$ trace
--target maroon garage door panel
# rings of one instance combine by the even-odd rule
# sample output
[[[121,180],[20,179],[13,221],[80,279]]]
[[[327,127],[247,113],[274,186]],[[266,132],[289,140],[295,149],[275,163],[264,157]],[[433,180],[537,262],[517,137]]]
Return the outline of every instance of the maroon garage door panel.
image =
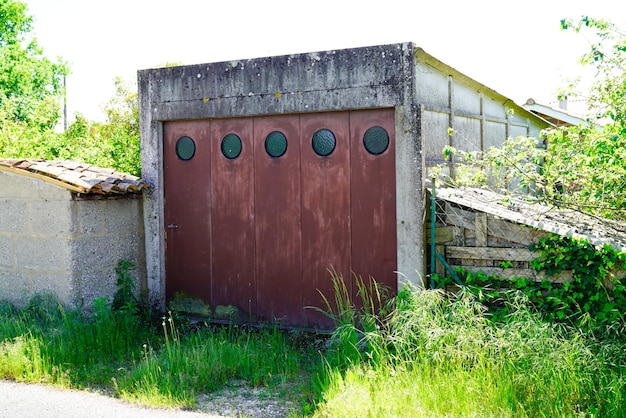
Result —
[[[164,142],[164,211],[166,258],[166,277],[174,279],[166,281],[166,296],[168,300],[178,291],[210,301],[212,297],[211,290],[211,256],[212,244],[210,235],[211,215],[211,192],[207,186],[211,170],[209,124],[204,121],[177,121],[165,123],[163,128]],[[189,160],[181,160],[176,153],[177,142],[184,137],[191,138],[195,143],[195,154]],[[184,142],[180,144],[184,152],[189,152],[189,144]]]
[[[212,273],[213,305],[225,305],[234,304],[247,313],[256,312],[255,240],[254,223],[254,168],[252,134],[252,118],[240,119],[217,119],[211,121],[212,153],[211,176],[204,179],[205,184],[210,184],[213,198],[211,210],[212,216],[211,239],[216,244],[212,246]],[[226,157],[221,147],[233,146],[228,140],[235,141],[233,134],[241,141],[241,152],[235,157],[237,148],[226,149]]]
[[[319,291],[323,292],[329,300],[333,300],[333,286],[328,269],[332,268],[343,276],[348,287],[351,287],[350,220],[350,177],[349,112],[334,112],[301,116],[301,127],[302,149],[301,153],[302,169],[301,181],[302,185],[302,288],[304,311],[308,323],[320,324],[329,321],[324,315],[309,307],[324,308]],[[336,143],[333,152],[326,156],[321,156],[313,150],[312,139],[316,132],[325,128],[334,134]]]
[[[262,320],[273,320],[288,325],[330,326],[329,319],[310,307],[323,307],[320,291],[333,300],[333,287],[329,270],[334,269],[343,276],[351,293],[356,294],[352,273],[372,277],[395,290],[396,283],[395,150],[393,109],[170,122],[164,122],[164,178],[166,249],[166,297],[170,300],[177,291],[206,300],[211,306],[232,304]],[[388,146],[369,152],[364,146],[363,137],[372,126],[388,135]],[[188,139],[181,158],[175,150],[181,137],[193,138],[196,153],[189,159]],[[313,146],[313,137],[324,137],[322,149]],[[282,137],[288,146],[280,156],[280,141],[272,142]],[[227,136],[229,145],[226,150],[221,146]],[[270,136],[270,151],[265,147]]]
[[[257,303],[258,315],[267,320],[278,320],[286,324],[299,324],[301,317],[301,228],[300,149],[299,118],[297,114],[254,118],[255,176],[256,269],[258,278],[257,287]],[[266,139],[274,132],[281,132],[287,140],[286,152],[281,157],[271,157],[266,150]]]
[[[396,214],[395,195],[395,168],[394,109],[368,110],[351,112],[350,124],[351,134],[351,167],[352,267],[353,271],[365,279],[369,276],[375,278],[378,282],[395,289],[397,280],[394,272],[397,268]],[[372,127],[382,127],[389,136],[389,146],[381,155],[374,155],[368,152],[364,145],[364,135]]]

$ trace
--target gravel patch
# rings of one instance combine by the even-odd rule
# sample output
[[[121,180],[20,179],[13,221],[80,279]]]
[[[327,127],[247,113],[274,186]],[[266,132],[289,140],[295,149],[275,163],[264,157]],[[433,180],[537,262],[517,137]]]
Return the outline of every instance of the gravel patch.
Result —
[[[200,395],[197,401],[199,409],[206,413],[220,414],[217,416],[256,418],[280,418],[287,417],[291,414],[297,412],[298,402],[285,396],[279,396],[280,389],[254,388],[250,388],[243,382],[234,382],[228,387],[212,394]]]

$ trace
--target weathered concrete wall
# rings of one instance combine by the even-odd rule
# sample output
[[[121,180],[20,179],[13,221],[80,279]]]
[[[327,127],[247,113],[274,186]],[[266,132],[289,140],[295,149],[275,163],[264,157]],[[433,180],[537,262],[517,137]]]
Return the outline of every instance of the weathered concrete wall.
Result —
[[[66,190],[46,184],[40,180],[0,171],[0,297],[19,305],[24,305],[32,295],[38,292],[53,291],[64,301],[70,301],[74,292],[72,276],[70,269],[70,238],[74,228],[71,222],[71,194]]]
[[[89,306],[95,298],[114,295],[116,287],[116,277],[114,269],[119,259],[126,258],[138,265],[136,276],[139,288],[145,290],[145,263],[141,198],[106,200],[73,200],[71,191],[34,178],[8,172],[0,171],[0,299],[6,299],[19,306],[24,306],[33,295],[44,292],[55,292],[61,301],[70,307]]]
[[[414,46],[410,43],[243,60],[139,71],[138,75],[142,148],[142,177],[151,187],[144,201],[144,214],[146,234],[146,257],[149,294],[153,305],[163,307],[165,293],[162,148],[162,121],[181,119],[200,119],[290,113],[394,107],[396,112],[396,148],[397,208],[398,270],[406,275],[406,279],[417,284],[421,283],[420,275],[423,271],[422,162],[419,115],[414,92]]]
[[[72,201],[72,217],[76,230],[71,243],[71,269],[77,291],[75,295],[79,302],[88,305],[96,298],[105,296],[112,297],[116,290],[116,277],[115,268],[119,260],[126,259],[134,263],[136,270],[132,273],[136,279],[137,291],[141,294],[146,294],[145,247],[143,220],[143,204],[141,198],[126,197],[122,199],[84,200]]]
[[[505,97],[430,56],[419,48],[416,53],[416,73],[415,81],[416,101],[425,107],[422,120],[425,161],[426,167],[430,167],[445,163],[442,152],[444,146],[451,146],[466,151],[486,151],[493,146],[500,146],[508,137],[527,136],[539,137],[541,130],[550,127],[548,123]],[[453,136],[449,135],[449,129],[454,131]]]

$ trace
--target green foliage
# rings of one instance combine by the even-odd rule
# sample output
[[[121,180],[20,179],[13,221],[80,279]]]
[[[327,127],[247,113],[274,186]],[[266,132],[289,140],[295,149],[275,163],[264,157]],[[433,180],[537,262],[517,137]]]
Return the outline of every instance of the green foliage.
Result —
[[[592,66],[595,70],[594,80],[589,92],[588,107],[596,114],[596,120],[570,129],[558,129],[547,134],[546,138],[549,151],[542,169],[545,177],[555,179],[561,187],[557,200],[568,205],[613,218],[626,219],[626,167],[624,163],[626,156],[626,75],[623,64],[626,60],[626,32],[609,21],[583,16],[577,23],[568,18],[561,21],[562,29],[584,34],[590,43],[590,50],[580,58],[580,63],[584,66]],[[575,96],[574,86],[561,94]],[[596,121],[602,121],[604,126],[595,126]]]
[[[212,311],[210,305],[200,298],[193,297],[188,295],[184,292],[178,290],[170,301],[168,306],[170,310],[181,313],[200,316],[203,317],[208,318],[212,316]]]
[[[137,92],[135,87],[118,78],[115,83],[116,89],[115,96],[103,107],[107,118],[106,122],[90,121],[78,113],[75,120],[64,133],[58,133],[50,129],[43,131],[27,124],[9,123],[0,126],[0,156],[8,158],[39,158],[49,160],[73,160],[113,169],[137,176],[141,176],[140,149]]]
[[[545,151],[534,137],[521,137],[507,139],[501,147],[491,147],[486,153],[478,152],[468,152],[449,146],[443,149],[444,159],[448,160],[453,159],[455,166],[455,175],[454,180],[443,176],[443,167],[439,167],[433,171],[433,175],[446,183],[452,183],[457,186],[488,186],[504,193],[521,192],[526,193],[530,187],[534,187],[539,178],[538,168],[545,157]]]
[[[0,318],[3,317],[10,317],[15,316],[18,312],[17,308],[10,302],[6,300],[0,300]]]
[[[17,123],[25,124],[42,131],[53,128],[60,117],[60,105],[63,94],[63,78],[68,72],[67,65],[61,61],[54,62],[45,57],[35,38],[30,33],[32,26],[32,17],[27,14],[27,8],[25,4],[19,1],[9,0],[1,0],[0,5],[0,129],[6,124]]]
[[[609,135],[613,134],[622,137],[626,136],[626,74],[624,70],[624,62],[626,58],[626,31],[609,21],[583,16],[578,22],[568,19],[563,19],[560,26],[564,30],[571,30],[577,33],[583,33],[590,44],[590,50],[582,56],[579,61],[582,65],[595,67],[596,72],[590,92],[589,101],[590,108],[597,109],[597,118],[607,118],[611,121],[605,134]],[[562,94],[572,94],[572,91],[566,91]]]
[[[140,151],[140,141],[137,94],[136,86],[119,78],[115,79],[115,93],[111,100],[103,107],[107,120],[103,122],[86,120],[81,114],[76,114],[76,120],[70,125],[65,133],[60,134],[44,145],[45,149],[38,148],[39,158],[81,161],[103,167],[111,168],[137,176],[141,176]]]
[[[594,328],[606,328],[618,324],[624,325],[626,309],[626,281],[615,276],[617,272],[623,269],[626,258],[626,253],[615,250],[609,246],[595,247],[585,240],[551,235],[534,244],[529,248],[539,253],[539,257],[531,261],[531,266],[537,271],[542,271],[549,275],[557,275],[565,271],[571,271],[572,279],[562,283],[546,280],[537,282],[524,278],[505,278],[470,272],[461,269],[457,271],[468,287],[480,300],[491,308],[491,312],[496,320],[502,320],[509,315],[507,302],[520,291],[547,320],[572,323],[581,326],[590,326]]]
[[[363,361],[374,361],[379,351],[379,331],[384,319],[393,309],[392,298],[388,289],[379,284],[370,276],[367,281],[355,274],[354,281],[357,289],[356,298],[353,297],[341,274],[331,268],[330,272],[334,290],[334,300],[330,300],[320,291],[326,310],[314,308],[325,314],[334,321],[335,327],[331,341],[331,347],[326,356],[335,364],[345,366],[357,364]]]
[[[144,344],[141,361],[127,377],[116,382],[119,395],[126,399],[154,406],[169,407],[174,406],[188,408],[195,407],[195,399],[198,394],[219,389],[232,380],[244,380],[254,387],[276,385],[287,379],[295,379],[304,369],[301,353],[295,350],[284,333],[277,330],[257,330],[235,326],[227,327],[204,327],[188,334],[181,333],[171,315],[162,319],[163,344],[160,350],[156,350]]]
[[[135,291],[136,287],[134,278],[131,273],[135,269],[135,265],[127,259],[120,259],[115,269],[117,277],[117,289],[112,302],[112,309],[118,311],[127,311],[133,314],[139,313],[139,302],[136,296]]]
[[[549,274],[558,273],[564,270],[572,270],[572,281],[565,282],[562,286],[554,286],[548,300],[554,307],[555,312],[558,318],[571,316],[576,317],[587,316],[597,323],[605,325],[617,321],[623,321],[626,310],[626,287],[623,280],[618,279],[615,275],[616,270],[621,269],[626,259],[626,253],[615,250],[608,245],[596,247],[584,240],[565,237],[550,236],[540,240],[538,244],[531,246],[531,250],[539,252],[540,256],[531,262],[532,267],[538,271],[544,270]]]
[[[559,128],[545,133],[549,147],[543,147],[537,139],[525,137],[510,138],[500,147],[491,147],[486,153],[466,152],[450,147],[444,148],[444,155],[454,156],[455,174],[454,180],[444,176],[442,166],[432,172],[433,176],[446,183],[458,186],[488,187],[504,194],[524,195],[530,200],[552,206],[563,207],[619,220],[626,220],[626,167],[623,163],[626,159],[626,137],[601,135],[591,128],[581,126],[574,128]]]
[[[27,13],[26,5],[20,1],[10,0],[0,0],[0,156],[7,158],[33,158],[51,160],[73,160],[113,169],[138,176],[141,176],[137,89],[119,78],[115,82],[115,95],[103,108],[107,118],[105,122],[89,121],[79,114],[65,133],[58,133],[54,130],[61,116],[61,103],[64,93],[63,79],[69,72],[68,66],[60,60],[54,62],[45,57],[35,38],[31,35],[32,19]]]
[[[465,290],[452,298],[440,291],[423,291],[404,286],[397,296],[379,306],[375,282],[371,281],[362,290],[368,293],[341,304],[352,312],[342,316],[335,308],[336,317],[353,318],[354,334],[336,334],[331,340],[329,351],[313,353],[312,337],[304,337],[304,345],[293,345],[293,333],[276,330],[232,326],[184,325],[170,315],[162,318],[157,327],[136,321],[125,310],[113,310],[107,299],[96,300],[93,306],[94,314],[89,320],[76,311],[50,315],[51,321],[44,323],[25,311],[17,312],[10,307],[0,310],[0,376],[22,381],[59,384],[68,387],[102,387],[122,398],[147,405],[163,407],[196,408],[198,396],[243,380],[253,387],[308,394],[314,385],[319,391],[314,407],[304,399],[305,413],[320,417],[390,417],[410,415],[439,416],[493,416],[506,417],[551,416],[557,417],[586,416],[620,417],[626,415],[626,355],[623,351],[623,340],[601,341],[567,327],[544,321],[530,309],[523,298],[511,299],[507,319],[501,322],[490,321],[481,302]],[[348,338],[352,342],[360,354],[349,363],[336,356],[340,343],[333,338]]]
[[[99,166],[114,168],[119,171],[129,173],[137,176],[141,176],[139,119],[138,108],[138,95],[136,85],[125,81],[118,77],[115,81],[115,94],[108,103],[104,105],[103,109],[107,119],[104,123],[100,122],[89,122],[83,119],[68,136],[72,141],[81,143],[86,146],[82,156],[78,158]]]
[[[582,126],[574,128],[560,128],[548,133],[547,138],[549,146],[539,171],[543,195],[551,202],[564,206],[603,216],[609,218],[626,219],[626,167],[624,163],[626,156],[626,132],[621,136],[612,134],[607,127],[603,133]]]
[[[148,318],[137,315],[129,307],[134,300],[130,293],[129,276],[130,264],[122,261],[118,267],[118,299],[121,303],[121,309],[114,309],[108,298],[99,298],[93,302],[90,316],[86,317],[79,311],[65,311],[54,297],[46,295],[33,298],[26,309],[18,311],[8,302],[0,302],[0,377],[26,382],[47,383],[74,388],[100,388],[128,400],[155,407],[195,408],[198,396],[221,389],[235,381],[241,381],[258,391],[268,386],[272,396],[282,397],[285,384],[297,391],[291,396],[299,400],[307,397],[310,390],[306,377],[320,360],[309,348],[293,343],[290,333],[272,329],[258,329],[234,326],[228,327],[201,325],[191,327],[188,322],[176,320],[172,315],[163,318],[156,327]]]
[[[42,293],[39,293],[33,296],[25,308],[26,314],[32,317],[32,318],[45,324],[54,322],[60,319],[64,315],[65,309],[56,294],[49,292]]]

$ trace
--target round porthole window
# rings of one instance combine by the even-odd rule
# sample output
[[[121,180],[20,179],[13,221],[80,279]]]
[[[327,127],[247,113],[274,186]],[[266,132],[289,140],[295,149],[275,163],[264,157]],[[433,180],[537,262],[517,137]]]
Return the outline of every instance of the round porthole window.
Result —
[[[238,157],[241,153],[242,149],[242,142],[239,136],[235,134],[231,133],[226,135],[222,140],[221,145],[221,150],[223,155],[228,159],[234,159]]]
[[[316,154],[323,157],[330,155],[334,150],[336,146],[336,140],[335,136],[332,131],[324,128],[316,131],[312,138],[312,147]]]
[[[282,133],[278,131],[273,131],[266,137],[265,142],[265,149],[268,155],[275,158],[278,158],[285,154],[287,147],[287,140],[286,136]]]
[[[369,153],[375,155],[379,155],[386,151],[389,145],[389,136],[386,130],[379,126],[375,126],[368,129],[364,135],[363,140],[364,146]]]
[[[186,136],[182,136],[177,140],[175,149],[177,154],[178,158],[184,161],[190,160],[195,155],[196,147],[195,143],[192,138]]]

